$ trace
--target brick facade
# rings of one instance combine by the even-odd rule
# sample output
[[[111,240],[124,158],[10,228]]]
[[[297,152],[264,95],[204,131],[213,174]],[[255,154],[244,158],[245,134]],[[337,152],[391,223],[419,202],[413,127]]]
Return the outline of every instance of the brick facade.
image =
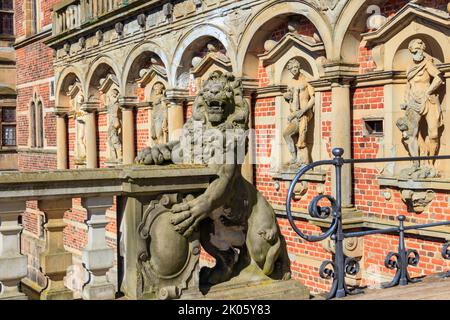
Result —
[[[19,149],[19,168],[23,171],[50,170],[56,169],[56,117],[52,111],[55,106],[54,101],[50,100],[50,80],[54,75],[54,51],[43,43],[43,38],[17,47],[17,82],[18,86],[17,109],[17,138]],[[320,278],[318,274],[320,263],[332,256],[322,243],[309,243],[302,240],[293,232],[282,209],[285,204],[289,181],[280,181],[272,176],[270,164],[257,164],[254,169],[254,183],[257,188],[276,209],[279,224],[286,241],[291,260],[292,276],[306,285],[315,293],[326,291],[330,288],[330,282]],[[355,166],[352,173],[353,181],[353,198],[355,209],[363,212],[363,219],[375,219],[393,224],[398,214],[405,214],[410,222],[422,223],[450,219],[448,192],[436,192],[436,197],[427,210],[420,215],[409,213],[397,190],[380,187],[377,180],[379,169]],[[378,157],[383,146],[379,136],[367,135],[364,128],[365,115],[379,114],[385,112],[384,86],[379,84],[351,87],[351,131],[352,157],[357,159],[374,158]],[[255,120],[256,144],[256,158],[271,158],[274,151],[273,138],[276,134],[277,111],[275,97],[257,98],[252,113]],[[395,251],[397,247],[397,237],[377,235],[363,238],[361,262],[363,272],[361,284],[371,284],[376,274],[381,274],[385,277],[394,275],[383,266],[384,259],[389,251]],[[441,272],[450,268],[450,263],[439,257],[442,239],[411,235],[407,239],[407,247],[418,250],[422,258],[419,267],[411,269],[414,276]],[[81,227],[86,219],[86,211],[82,208],[79,200],[73,200],[74,208],[66,213],[65,218],[68,224],[64,232],[65,245],[78,257],[87,240],[86,229]],[[331,154],[332,115],[332,94],[329,88],[317,90],[321,107],[314,110],[323,117],[319,124],[320,137],[314,137],[315,141],[324,146],[325,154],[320,154],[324,158],[329,158]],[[37,150],[30,148],[30,107],[34,96],[38,96],[44,107],[44,148]],[[135,112],[135,144],[137,153],[147,146],[149,141],[149,109],[140,105]],[[331,171],[327,171],[325,182],[309,182],[306,194],[292,204],[297,211],[306,212],[308,204],[321,189],[327,194],[331,193]],[[107,112],[98,112],[96,120],[99,167],[107,167]],[[360,75],[371,74],[376,68],[371,48],[362,41],[358,49],[357,62]],[[41,233],[39,224],[41,214],[32,202],[22,220],[24,229],[39,239]],[[108,214],[107,241],[111,247],[116,248],[118,229],[115,206]],[[72,117],[68,119],[68,131],[69,169],[75,169],[75,123]],[[389,19],[409,1],[389,0],[384,3],[381,13]],[[23,0],[18,0],[16,7],[16,29],[19,37],[25,36],[24,23]],[[270,86],[270,76],[261,61],[256,72],[259,91]],[[310,21],[303,17],[299,21],[298,33],[312,38],[318,31]],[[42,27],[51,23],[51,8],[60,1],[42,1]],[[310,235],[324,231],[302,216],[297,221],[299,227]],[[270,34],[270,39],[278,41],[288,32],[288,26],[286,22],[274,27]],[[426,0],[423,5],[438,8],[445,8],[448,2]],[[214,264],[212,258],[202,252],[202,264]],[[189,88],[191,101],[197,90],[191,80]],[[190,104],[184,111],[184,118],[188,119],[193,111]],[[136,91],[140,103],[145,99],[142,88]],[[195,54],[200,57],[205,55],[205,48],[200,48]],[[36,277],[38,267],[30,271],[30,276]],[[226,53],[224,46],[218,46],[222,53]],[[35,259],[29,251],[30,260]],[[391,196],[388,200],[385,193]]]

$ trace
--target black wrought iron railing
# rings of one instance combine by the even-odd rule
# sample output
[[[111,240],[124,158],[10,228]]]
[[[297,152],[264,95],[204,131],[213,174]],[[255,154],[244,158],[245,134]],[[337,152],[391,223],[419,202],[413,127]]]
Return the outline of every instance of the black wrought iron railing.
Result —
[[[405,245],[405,230],[423,229],[446,225],[450,225],[450,221],[405,226],[405,215],[398,215],[399,226],[394,228],[372,230],[352,232],[344,232],[342,217],[342,167],[346,164],[414,161],[437,160],[449,160],[450,156],[381,158],[375,159],[343,159],[344,149],[336,148],[331,151],[335,158],[329,160],[317,161],[301,168],[294,178],[288,191],[286,203],[286,210],[288,219],[294,231],[303,239],[310,242],[318,242],[329,238],[335,242],[335,251],[332,260],[323,261],[318,274],[325,279],[332,279],[332,287],[326,299],[340,298],[353,294],[362,293],[361,289],[350,289],[346,283],[346,276],[359,274],[360,269],[359,262],[353,258],[345,256],[343,245],[346,238],[360,237],[377,234],[399,234],[398,252],[389,252],[385,260],[385,265],[388,269],[397,270],[393,279],[389,284],[382,286],[386,288],[401,285],[406,285],[411,282],[416,282],[420,280],[411,278],[408,271],[408,266],[415,266],[419,264],[420,257],[417,250],[407,249]],[[331,224],[327,231],[319,235],[306,235],[296,226],[294,217],[292,213],[291,204],[296,185],[303,175],[314,168],[331,164],[335,169],[335,192],[334,196],[319,194],[309,203],[308,210],[311,217],[325,220],[331,216]],[[450,241],[443,246],[441,254],[444,259],[450,260]],[[330,206],[319,206],[325,198],[329,201]],[[450,276],[449,272],[444,276]]]

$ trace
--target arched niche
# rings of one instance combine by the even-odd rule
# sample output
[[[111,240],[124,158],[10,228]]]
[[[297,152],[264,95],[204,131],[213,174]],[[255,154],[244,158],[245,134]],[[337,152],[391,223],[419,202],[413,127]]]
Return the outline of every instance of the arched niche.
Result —
[[[203,81],[208,77],[211,72],[218,71],[222,73],[233,71],[231,60],[228,56],[228,52],[225,45],[217,38],[210,36],[203,36],[198,38],[186,47],[181,59],[184,63],[178,67],[176,74],[177,76],[177,87],[183,89],[190,89],[192,95],[202,86]]]
[[[76,68],[72,66],[68,66],[70,67],[65,68],[60,72],[56,72],[55,83],[55,93],[56,91],[55,100],[55,106],[57,107],[68,108],[70,104],[70,99],[67,94],[69,86],[70,86],[77,82],[80,83],[82,92],[84,90],[83,85],[83,80],[84,80],[81,76],[81,72]]]
[[[169,74],[168,66],[170,66],[167,53],[163,49],[153,42],[145,42],[147,43],[140,44],[135,47],[128,56],[124,64],[123,73],[121,81],[121,85],[124,89],[124,96],[135,96],[138,89],[138,85],[137,81],[141,78],[140,74],[141,70],[149,67],[154,64],[158,65],[164,68],[166,73]]]
[[[231,68],[234,72],[236,69],[236,49],[234,44],[227,33],[217,26],[208,24],[204,24],[195,27],[191,30],[180,40],[173,57],[169,72],[170,77],[169,82],[171,86],[186,89],[186,84],[188,83],[190,71],[192,67],[192,60],[197,54],[201,59],[208,53],[207,48],[208,43],[214,43],[219,52],[227,56],[231,64]]]
[[[160,57],[155,53],[150,51],[146,51],[138,55],[130,66],[126,80],[125,91],[126,96],[137,96],[139,101],[150,101],[150,94],[153,84],[157,81],[163,81],[167,86],[168,79],[166,67]]]
[[[86,151],[85,128],[85,117],[86,113],[82,110],[82,105],[85,101],[85,97],[82,84],[78,76],[73,71],[65,74],[64,78],[62,78],[56,98],[59,103],[58,108],[68,111],[69,131],[69,140],[72,136],[74,140],[72,143],[68,143],[69,147],[69,155],[73,160],[75,165],[79,168],[84,167],[86,163]]]
[[[264,42],[269,39],[273,31],[283,26],[287,27],[287,21],[291,18],[307,21],[310,27],[307,30],[313,29],[317,36],[323,43],[326,53],[330,52],[333,46],[331,32],[331,27],[327,18],[312,4],[303,2],[290,1],[270,3],[260,10],[256,16],[254,16],[248,24],[239,43],[239,49],[237,60],[238,71],[236,70],[237,74],[252,78],[257,78],[259,62],[258,55],[264,52]],[[310,31],[306,36],[311,36],[313,35]],[[301,35],[303,30],[299,30]]]
[[[325,48],[321,39],[318,31],[314,24],[303,15],[286,13],[275,17],[267,21],[256,31],[251,40],[244,58],[242,69],[243,75],[252,78],[257,78],[260,65],[262,60],[264,60],[264,66],[272,65],[288,50],[292,47],[297,46],[301,49],[305,46],[310,46],[307,51],[312,52],[316,49],[310,50],[310,48],[320,47],[321,55],[325,55]]]
[[[320,156],[321,145],[316,137],[320,137],[321,133],[320,128],[320,93],[315,93],[313,87],[308,83],[318,78],[318,71],[310,61],[301,55],[287,55],[282,61],[278,67],[280,70],[280,75],[279,84],[286,87],[288,91],[292,88],[302,88],[307,91],[311,90],[312,95],[308,101],[314,101],[314,106],[311,112],[311,117],[308,122],[305,142],[306,146],[307,157],[310,162],[320,160]],[[278,148],[274,148],[272,152],[278,152],[278,162],[277,166],[278,172],[289,172],[296,169],[290,168],[289,163],[292,157],[288,149],[287,143],[284,137],[285,131],[289,124],[288,117],[292,114],[290,102],[283,97],[278,98],[281,104],[277,116],[280,122],[276,130],[278,135],[280,135]],[[294,61],[298,62],[301,72],[300,77],[294,78],[287,66]],[[296,147],[299,137],[297,132],[294,138],[294,143]],[[305,102],[300,102],[303,109]],[[312,63],[316,62],[312,59]],[[306,83],[307,87],[304,87]]]
[[[450,32],[448,20],[444,17],[445,13],[432,8],[428,8],[409,3],[405,6],[400,13],[396,15],[378,30],[365,34],[363,39],[373,48],[373,54],[378,71],[393,72],[393,77],[384,87],[384,132],[385,138],[384,155],[408,156],[408,152],[402,142],[402,133],[396,125],[397,121],[405,116],[405,111],[400,108],[405,101],[405,94],[407,87],[407,81],[406,72],[413,63],[412,54],[407,47],[413,39],[421,39],[426,46],[425,53],[433,58],[433,62],[441,72],[441,78],[445,81],[436,92],[443,112],[443,126],[439,129],[440,143],[439,154],[447,154],[450,150],[448,142],[450,138],[450,133],[448,129],[448,94],[450,87],[446,66],[450,61],[450,43],[449,38]],[[386,174],[399,175],[401,170],[411,166],[411,163],[401,163],[394,166],[389,166]],[[443,161],[436,161],[436,168],[445,176],[450,175],[450,171]],[[427,135],[426,124],[422,118],[420,125],[423,137]]]

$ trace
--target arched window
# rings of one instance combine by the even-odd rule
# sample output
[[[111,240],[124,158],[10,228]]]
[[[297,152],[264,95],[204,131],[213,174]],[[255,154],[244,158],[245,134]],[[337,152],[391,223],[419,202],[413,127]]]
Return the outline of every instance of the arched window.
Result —
[[[38,148],[44,148],[44,120],[43,105],[40,100],[36,100],[31,103],[30,108],[30,127],[31,147]]]

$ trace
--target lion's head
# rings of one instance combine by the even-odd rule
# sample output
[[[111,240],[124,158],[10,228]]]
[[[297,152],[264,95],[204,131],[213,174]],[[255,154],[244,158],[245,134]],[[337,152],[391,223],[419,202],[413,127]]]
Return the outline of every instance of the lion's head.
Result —
[[[209,121],[213,125],[217,125],[225,122],[230,114],[234,113],[236,103],[234,99],[235,94],[233,89],[234,76],[230,74],[222,74],[219,72],[213,72],[204,83],[199,95],[203,101],[204,110],[199,111],[204,113]]]

